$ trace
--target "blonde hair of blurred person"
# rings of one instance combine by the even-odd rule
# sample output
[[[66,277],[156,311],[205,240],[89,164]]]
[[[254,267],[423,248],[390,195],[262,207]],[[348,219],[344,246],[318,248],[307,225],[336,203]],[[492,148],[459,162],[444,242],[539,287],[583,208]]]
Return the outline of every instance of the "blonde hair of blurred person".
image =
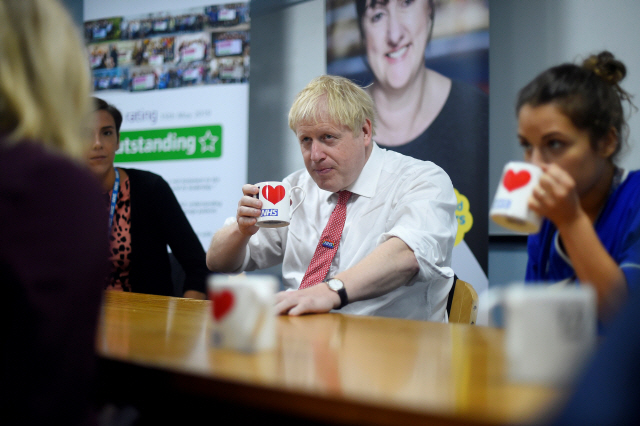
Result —
[[[86,122],[91,118],[90,89],[90,79],[87,60],[76,27],[65,10],[56,0],[3,0],[0,4],[0,131],[10,143],[28,139],[75,158],[81,158],[87,147]]]

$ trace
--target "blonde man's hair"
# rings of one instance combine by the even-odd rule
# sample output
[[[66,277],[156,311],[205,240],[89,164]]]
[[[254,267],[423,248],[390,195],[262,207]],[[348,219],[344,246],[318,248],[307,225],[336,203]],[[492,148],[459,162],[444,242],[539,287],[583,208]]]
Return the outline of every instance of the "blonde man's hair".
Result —
[[[373,101],[367,92],[351,81],[343,77],[328,75],[323,75],[312,80],[296,97],[289,113],[289,127],[295,132],[300,123],[317,123],[321,118],[318,114],[318,105],[321,101],[326,100],[328,117],[331,122],[349,127],[353,134],[359,135],[367,118],[371,121],[374,136],[375,134],[375,110]]]
[[[91,116],[90,91],[90,77],[85,52],[76,27],[62,5],[56,0],[1,0],[0,5],[0,133],[7,134],[7,140],[12,144],[24,139],[31,139],[45,146],[79,159],[86,150],[88,137],[85,132]]]

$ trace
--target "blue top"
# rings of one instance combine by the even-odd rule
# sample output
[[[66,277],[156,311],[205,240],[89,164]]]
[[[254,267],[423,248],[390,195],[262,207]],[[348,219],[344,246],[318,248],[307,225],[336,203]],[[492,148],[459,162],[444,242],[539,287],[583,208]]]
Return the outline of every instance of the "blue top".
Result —
[[[632,171],[626,176],[610,195],[595,224],[595,230],[604,247],[620,267],[625,275],[629,289],[633,291],[640,286],[640,171]],[[577,280],[576,275],[568,257],[559,245],[558,233],[554,224],[545,218],[539,233],[528,237],[528,261],[525,282],[556,282],[564,280]]]

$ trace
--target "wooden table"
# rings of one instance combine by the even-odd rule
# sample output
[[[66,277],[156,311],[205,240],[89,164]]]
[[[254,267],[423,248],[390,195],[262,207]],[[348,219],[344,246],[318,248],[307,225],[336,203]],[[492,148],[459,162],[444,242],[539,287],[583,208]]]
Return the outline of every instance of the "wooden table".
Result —
[[[206,407],[231,408],[235,414],[259,413],[256,417],[271,415],[294,421],[305,419],[307,423],[327,423],[384,425],[435,424],[487,424],[526,423],[538,420],[561,401],[562,394],[554,389],[509,383],[506,378],[502,331],[487,327],[329,314],[277,318],[278,345],[276,350],[253,354],[211,349],[208,343],[209,302],[131,293],[106,292],[101,317],[97,344],[101,365],[100,384],[103,394],[114,395],[144,396],[155,410],[168,404],[181,411],[188,400],[205,411]]]

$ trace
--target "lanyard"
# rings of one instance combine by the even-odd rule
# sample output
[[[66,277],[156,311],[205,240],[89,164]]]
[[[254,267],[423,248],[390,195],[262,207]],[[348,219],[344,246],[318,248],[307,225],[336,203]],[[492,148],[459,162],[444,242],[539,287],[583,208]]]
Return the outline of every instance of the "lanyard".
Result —
[[[109,233],[111,233],[113,221],[118,195],[119,189],[120,175],[118,169],[114,167],[115,171],[115,179],[113,188],[112,192],[110,209],[109,222]]]

